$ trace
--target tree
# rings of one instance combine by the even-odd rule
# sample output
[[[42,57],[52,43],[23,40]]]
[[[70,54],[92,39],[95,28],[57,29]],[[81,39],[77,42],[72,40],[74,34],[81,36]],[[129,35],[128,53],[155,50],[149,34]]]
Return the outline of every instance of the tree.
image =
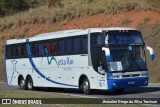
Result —
[[[3,16],[9,14],[14,14],[16,12],[28,9],[29,7],[27,3],[25,2],[23,1],[25,0],[0,0],[0,16]]]
[[[17,11],[24,10],[28,9],[29,7],[27,3],[25,2],[23,1],[25,0],[4,0],[7,2],[7,6],[9,6],[6,8],[12,9]]]

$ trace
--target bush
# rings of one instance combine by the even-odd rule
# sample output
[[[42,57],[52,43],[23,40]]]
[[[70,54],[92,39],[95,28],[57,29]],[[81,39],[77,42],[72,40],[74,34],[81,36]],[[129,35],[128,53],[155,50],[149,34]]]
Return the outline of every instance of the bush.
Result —
[[[153,6],[153,7],[160,8],[160,0],[146,0],[149,4]]]
[[[48,7],[53,7],[51,6],[58,7],[62,7],[62,5],[61,0],[47,0],[47,3]]]
[[[0,9],[1,13],[0,11],[0,16],[2,16],[10,14],[14,14],[15,12],[25,10],[29,8],[28,4],[22,0],[1,0],[0,3]]]
[[[123,18],[122,20],[121,18],[121,22],[120,20],[121,24],[125,25],[131,22],[132,21],[127,18]]]

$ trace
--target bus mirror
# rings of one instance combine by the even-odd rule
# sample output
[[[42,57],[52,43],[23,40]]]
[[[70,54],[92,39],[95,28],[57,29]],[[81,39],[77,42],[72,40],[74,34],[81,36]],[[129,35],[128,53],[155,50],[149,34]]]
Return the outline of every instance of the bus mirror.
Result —
[[[109,61],[111,61],[110,51],[109,48],[103,47],[102,46],[102,51],[105,51],[106,60]]]
[[[154,52],[153,48],[152,48],[148,46],[146,46],[146,49],[149,51],[150,55],[150,60],[154,60]]]

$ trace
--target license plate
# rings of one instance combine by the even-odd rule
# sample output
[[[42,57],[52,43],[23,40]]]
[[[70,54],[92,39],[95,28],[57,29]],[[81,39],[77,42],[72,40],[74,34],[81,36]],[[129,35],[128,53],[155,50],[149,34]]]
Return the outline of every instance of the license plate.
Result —
[[[135,84],[135,81],[129,81],[128,84]]]

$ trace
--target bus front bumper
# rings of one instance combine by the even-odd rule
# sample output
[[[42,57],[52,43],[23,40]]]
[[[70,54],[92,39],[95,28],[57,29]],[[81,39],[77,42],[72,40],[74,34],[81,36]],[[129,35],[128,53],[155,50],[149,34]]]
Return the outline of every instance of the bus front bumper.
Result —
[[[108,79],[108,90],[121,89],[129,88],[143,86],[147,86],[148,84],[148,77],[139,77],[137,78],[132,78],[118,79]]]

